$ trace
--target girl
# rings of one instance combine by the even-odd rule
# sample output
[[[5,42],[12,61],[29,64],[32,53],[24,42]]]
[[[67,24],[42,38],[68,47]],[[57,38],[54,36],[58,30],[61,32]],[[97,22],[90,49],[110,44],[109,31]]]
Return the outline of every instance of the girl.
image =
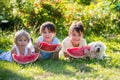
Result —
[[[6,60],[12,62],[12,55],[10,54],[16,53],[14,54],[21,55],[27,55],[31,54],[32,51],[31,50],[28,46],[28,43],[30,45],[33,43],[30,43],[30,37],[29,33],[24,30],[19,30],[21,31],[17,31],[14,38],[15,45],[13,46],[12,50],[7,52],[3,52],[0,56],[0,60]]]
[[[87,45],[86,40],[83,38],[84,34],[84,29],[82,23],[83,22],[73,22],[69,29],[69,36],[65,38],[62,42],[62,50],[66,59],[69,59],[70,57],[67,53],[66,49],[67,51],[67,48],[77,47],[81,47],[85,45]]]
[[[29,33],[24,30],[19,30],[21,31],[17,31],[14,38],[15,45],[12,49],[11,52],[12,54],[15,53],[18,55],[26,55],[24,56],[31,54],[32,52],[30,48],[28,48],[28,45],[30,41],[30,37]]]
[[[50,58],[59,59],[59,52],[61,48],[61,46],[59,46],[55,49],[54,53],[45,52],[40,50],[40,48],[38,44],[40,42],[45,42],[51,44],[60,44],[60,40],[59,42],[58,38],[55,37],[56,33],[56,29],[54,24],[51,22],[47,22],[43,23],[40,27],[40,32],[41,36],[39,36],[34,46],[35,48],[35,52],[39,52],[41,54],[40,59],[49,59]]]

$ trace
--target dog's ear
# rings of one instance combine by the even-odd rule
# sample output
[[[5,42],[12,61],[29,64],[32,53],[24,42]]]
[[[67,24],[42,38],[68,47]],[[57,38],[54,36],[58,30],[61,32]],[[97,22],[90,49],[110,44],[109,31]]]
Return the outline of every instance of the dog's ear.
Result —
[[[106,50],[106,48],[107,48],[105,44],[103,44],[104,50]]]
[[[94,49],[93,50],[95,43],[95,42],[92,42],[87,45],[90,47],[90,54]]]
[[[105,51],[106,50],[106,46],[103,42],[99,42],[99,45],[100,43],[103,47]]]
[[[90,46],[90,47],[96,44],[94,43],[96,42],[92,42],[87,45]]]

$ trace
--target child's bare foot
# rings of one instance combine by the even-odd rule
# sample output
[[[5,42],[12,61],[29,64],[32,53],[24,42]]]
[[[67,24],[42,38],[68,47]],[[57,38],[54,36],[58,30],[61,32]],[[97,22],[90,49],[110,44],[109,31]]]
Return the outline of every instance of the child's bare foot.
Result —
[[[65,57],[65,60],[71,60],[73,58],[71,57]]]

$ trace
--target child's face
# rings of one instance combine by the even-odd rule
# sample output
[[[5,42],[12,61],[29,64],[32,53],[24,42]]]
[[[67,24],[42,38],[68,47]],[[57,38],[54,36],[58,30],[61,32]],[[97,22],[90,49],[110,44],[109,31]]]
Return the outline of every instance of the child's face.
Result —
[[[83,38],[83,34],[81,33],[80,35],[76,30],[72,30],[74,31],[70,33],[72,34],[69,35],[72,43],[74,45],[79,45],[80,43],[81,38]]]
[[[45,42],[51,43],[53,38],[55,35],[56,34],[48,30],[48,28],[44,28],[46,29],[42,32],[42,35],[44,39]]]
[[[22,36],[18,38],[17,41],[17,45],[20,46],[26,46],[27,45],[29,41],[25,36]]]

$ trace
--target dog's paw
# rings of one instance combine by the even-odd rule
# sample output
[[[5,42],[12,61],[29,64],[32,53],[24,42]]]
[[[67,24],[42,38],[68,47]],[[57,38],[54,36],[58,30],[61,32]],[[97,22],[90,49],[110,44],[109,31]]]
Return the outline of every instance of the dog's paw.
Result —
[[[89,51],[86,49],[85,48],[84,53],[85,55],[89,55]]]
[[[102,60],[104,59],[104,56],[98,56],[97,59]]]

